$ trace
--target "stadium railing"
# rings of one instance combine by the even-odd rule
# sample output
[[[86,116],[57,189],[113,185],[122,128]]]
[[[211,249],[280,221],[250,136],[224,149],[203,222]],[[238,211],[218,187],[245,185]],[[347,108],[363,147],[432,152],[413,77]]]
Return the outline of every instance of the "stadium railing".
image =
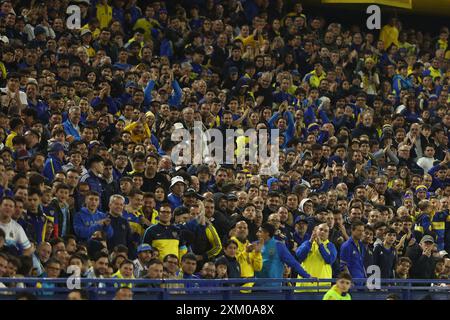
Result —
[[[109,300],[113,298],[115,293],[119,287],[128,286],[132,288],[135,300],[321,300],[325,292],[330,288],[329,284],[334,283],[336,279],[314,279],[313,283],[308,279],[233,279],[219,280],[197,279],[193,280],[177,279],[152,280],[148,279],[114,279],[60,278],[56,279],[44,278],[0,278],[0,282],[5,284],[8,288],[0,288],[0,300],[9,300],[16,299],[19,294],[27,292],[34,295],[41,299],[64,300],[72,289],[84,289],[88,294],[90,299]],[[350,291],[353,300],[384,300],[391,294],[397,294],[400,299],[407,300],[429,299],[450,300],[450,280],[434,279],[430,280],[408,279],[381,279],[378,283],[364,279],[353,279],[354,284]],[[253,282],[254,286],[250,287],[243,285]],[[304,284],[299,287],[295,284]]]

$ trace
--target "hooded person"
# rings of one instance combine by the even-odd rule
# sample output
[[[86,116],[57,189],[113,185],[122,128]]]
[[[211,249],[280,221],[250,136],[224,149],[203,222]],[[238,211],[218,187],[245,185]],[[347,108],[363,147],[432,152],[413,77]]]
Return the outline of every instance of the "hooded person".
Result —
[[[306,215],[307,216],[311,216],[313,212],[313,204],[312,199],[308,198],[306,198],[302,200],[301,201],[298,208],[301,213]],[[306,203],[309,201],[310,203],[311,204],[306,204]],[[306,205],[305,207],[305,203]]]
[[[227,207],[227,195],[219,192],[214,194],[214,215],[210,220],[219,235],[220,239],[228,238],[228,233],[233,226],[233,219],[226,213]]]

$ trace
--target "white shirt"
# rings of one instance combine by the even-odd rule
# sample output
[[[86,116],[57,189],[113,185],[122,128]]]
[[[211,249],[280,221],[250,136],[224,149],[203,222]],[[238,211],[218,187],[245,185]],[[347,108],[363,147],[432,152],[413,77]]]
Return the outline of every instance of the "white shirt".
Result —
[[[19,249],[23,250],[31,248],[31,244],[22,227],[22,226],[12,219],[11,221],[5,224],[5,223],[0,222],[0,228],[4,230],[6,237],[5,242],[6,246],[14,246]]]
[[[28,104],[27,97],[26,93],[22,91],[19,91],[19,96],[20,102],[22,105],[26,105]],[[15,93],[14,92],[10,92],[8,88],[6,86],[5,88],[1,88],[0,91],[4,94],[11,95],[11,98],[13,98],[15,97]]]
[[[420,157],[417,162],[418,166],[419,166],[423,169],[425,173],[429,173],[427,172],[433,167],[433,163],[437,160],[436,159],[427,157]]]

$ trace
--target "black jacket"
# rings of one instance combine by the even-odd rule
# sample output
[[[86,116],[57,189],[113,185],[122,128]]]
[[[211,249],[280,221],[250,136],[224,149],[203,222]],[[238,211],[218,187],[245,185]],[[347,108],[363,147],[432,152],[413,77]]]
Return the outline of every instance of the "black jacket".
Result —
[[[222,256],[216,259],[216,264],[219,262],[227,265],[227,272],[228,278],[240,278],[241,276],[241,270],[240,265],[236,258],[232,258],[225,255]]]
[[[432,256],[428,257],[422,254],[422,250],[417,243],[415,245],[408,247],[406,254],[412,261],[412,266],[410,272],[410,277],[416,279],[431,279],[435,278],[435,261]]]
[[[50,204],[48,209],[48,213],[55,218],[55,231],[53,232],[57,232],[57,236],[60,237],[70,234],[74,235],[73,222],[73,218],[74,214],[73,210],[68,209],[68,214],[69,214],[66,233],[65,235],[62,234],[63,214],[63,213],[58,203],[57,199],[53,199]],[[56,225],[58,225],[57,229]]]
[[[217,232],[222,241],[223,240],[227,238],[228,238],[228,234],[233,225],[233,223],[231,219],[225,214],[221,211],[220,210],[216,210],[213,217],[211,221]]]
[[[108,250],[113,250],[115,246],[119,245],[123,245],[128,247],[130,251],[129,253],[129,257],[134,259],[135,252],[134,247],[132,240],[132,233],[131,229],[127,220],[121,216],[115,217],[108,213],[108,216],[111,220],[111,225],[113,229],[114,233],[113,232],[113,237],[107,240]]]

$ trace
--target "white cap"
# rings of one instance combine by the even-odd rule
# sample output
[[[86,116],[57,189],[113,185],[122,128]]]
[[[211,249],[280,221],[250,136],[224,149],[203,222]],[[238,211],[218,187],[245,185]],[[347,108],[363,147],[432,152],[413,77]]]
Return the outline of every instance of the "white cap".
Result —
[[[443,250],[441,251],[439,251],[440,258],[441,257],[445,257],[443,256],[449,255],[447,251]]]
[[[186,185],[185,181],[184,181],[183,177],[179,176],[176,176],[171,179],[171,183],[170,188],[172,188],[175,184],[180,182]]]

